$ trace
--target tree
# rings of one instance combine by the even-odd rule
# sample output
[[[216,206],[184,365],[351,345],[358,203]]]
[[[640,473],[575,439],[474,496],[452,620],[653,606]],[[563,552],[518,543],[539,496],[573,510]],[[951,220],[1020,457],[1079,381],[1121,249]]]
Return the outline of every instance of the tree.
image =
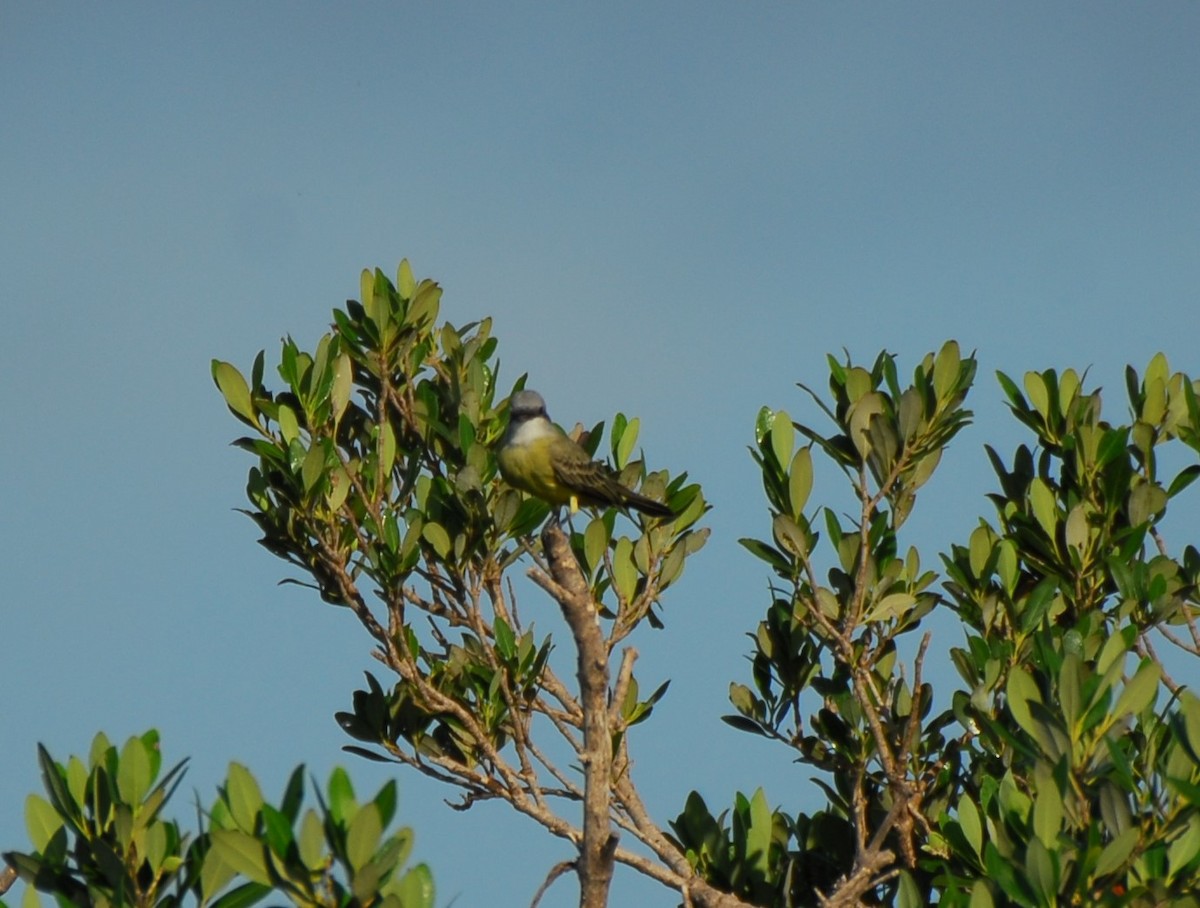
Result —
[[[317,807],[304,810],[304,766],[294,769],[278,807],[265,800],[254,777],[243,765],[233,763],[214,803],[199,813],[200,833],[192,836],[162,814],[185,773],[185,760],[161,775],[162,759],[157,731],[150,731],[115,748],[102,733],[94,738],[87,761],[73,755],[65,764],[56,762],[43,746],[37,751],[47,798],[30,794],[25,811],[33,851],[3,855],[13,872],[0,892],[7,889],[16,873],[64,906],[171,908],[192,902],[223,908],[252,905],[273,894],[301,908],[332,908],[352,905],[385,908],[433,908],[433,879],[424,864],[402,872],[413,842],[412,831],[404,827],[384,837],[395,816],[397,798],[395,782],[387,782],[370,801],[359,805],[347,773],[335,768]],[[23,905],[39,905],[35,890],[28,888]]]
[[[812,814],[773,807],[760,789],[716,816],[694,792],[673,821],[651,818],[632,775],[633,726],[650,718],[667,685],[645,695],[635,677],[634,635],[663,627],[665,595],[706,540],[707,505],[700,487],[634,457],[639,422],[618,413],[607,450],[624,483],[669,503],[676,519],[577,513],[567,526],[499,480],[491,449],[505,428],[510,387],[501,389],[490,322],[439,324],[440,288],[401,263],[394,283],[379,271],[363,273],[361,298],[334,312],[332,330],[308,353],[286,338],[278,366],[280,390],[267,388],[264,353],[245,376],[231,364],[213,361],[213,376],[232,413],[251,430],[236,443],[254,457],[246,492],[265,547],[294,566],[324,601],[346,609],[366,630],[385,677],[368,679],[337,718],[359,756],[401,764],[461,791],[461,807],[497,798],[571,844],[577,857],[547,873],[576,872],[582,906],[605,906],[615,864],[631,868],[678,892],[684,905],[1190,905],[1200,890],[1200,701],[1185,683],[1200,651],[1197,617],[1200,553],[1189,544],[1173,555],[1163,527],[1168,505],[1200,474],[1200,385],[1155,356],[1142,376],[1128,370],[1129,425],[1103,420],[1100,394],[1071,369],[998,378],[1011,410],[1034,439],[1007,458],[987,447],[1000,487],[989,496],[996,513],[940,558],[943,576],[902,539],[905,523],[948,444],[968,426],[976,363],[951,341],[923,358],[903,385],[894,355],[881,353],[869,368],[830,358],[828,397],[806,389],[833,428],[822,431],[766,408],[757,417],[753,449],[770,515],[768,538],[741,541],[772,573],[770,602],[753,635],[751,678],[730,685],[733,727],[780,742],[789,758],[808,765],[826,803]],[[523,617],[513,573],[521,571],[559,606],[570,638],[569,669]],[[929,615],[939,608],[955,615],[964,629],[951,654],[962,683],[935,691],[924,675]],[[847,478],[851,509],[811,505],[815,457],[834,463]],[[581,439],[595,453],[604,426]]]
[[[917,366],[912,385],[900,389],[892,357],[883,354],[870,370],[830,360],[833,435],[795,426],[812,443],[793,454],[793,422],[783,413],[759,415],[757,456],[772,514],[773,541],[743,540],[776,574],[776,596],[756,634],[752,687],[732,686],[735,726],[778,740],[828,777],[828,808],[811,815],[774,815],[775,835],[751,873],[701,802],[689,803],[682,828],[710,872],[763,904],[895,904],[906,905],[1197,904],[1200,869],[1200,699],[1165,672],[1156,645],[1177,647],[1185,670],[1194,671],[1200,643],[1196,620],[1200,554],[1189,544],[1177,560],[1159,531],[1168,504],[1200,474],[1194,462],[1166,482],[1160,467],[1164,445],[1179,443],[1200,451],[1198,384],[1155,357],[1142,377],[1126,371],[1132,425],[1112,425],[1102,419],[1100,391],[1085,391],[1075,371],[1028,373],[1021,387],[1002,373],[998,377],[1013,414],[1035,435],[1036,449],[1020,445],[1009,462],[987,447],[1001,489],[990,495],[997,523],[982,519],[967,541],[942,556],[946,577],[941,594],[914,549],[901,554],[899,531],[947,442],[970,416],[959,408],[976,369],[951,342]],[[933,689],[921,679],[928,632],[919,644],[909,682],[899,666],[897,640],[937,606],[953,609],[967,638],[951,655],[965,686],[949,693],[949,709],[933,714]],[[814,449],[844,469],[860,509],[847,524],[831,509],[806,513]],[[819,546],[818,517],[833,558],[823,585],[812,560]]]
[[[361,755],[398,762],[463,790],[463,805],[498,797],[577,847],[582,906],[604,905],[614,861],[658,879],[692,904],[1053,904],[1056,900],[1138,902],[1191,898],[1200,877],[1200,700],[1162,671],[1156,639],[1200,655],[1195,615],[1200,556],[1192,546],[1175,559],[1157,530],[1169,502],[1200,473],[1194,462],[1168,481],[1159,476],[1160,448],[1173,443],[1200,450],[1197,384],[1156,357],[1142,378],[1129,372],[1132,426],[1104,422],[1099,398],[1073,370],[999,379],[1014,414],[1034,435],[1036,448],[1019,447],[1010,463],[988,448],[1000,482],[995,525],[983,519],[968,541],[943,557],[945,581],[899,544],[902,527],[946,447],[971,419],[963,405],[977,368],[951,341],[921,361],[910,384],[901,386],[893,355],[881,354],[870,369],[830,360],[831,405],[812,395],[835,427],[828,435],[769,410],[759,414],[756,452],[772,520],[772,539],[744,541],[775,573],[773,598],[755,636],[752,686],[733,684],[734,725],[778,740],[816,770],[829,804],[812,815],[772,811],[761,794],[737,797],[727,826],[694,795],[669,830],[648,815],[630,772],[630,728],[649,717],[664,688],[643,698],[634,675],[633,632],[662,625],[660,600],[707,537],[698,524],[708,509],[698,486],[632,458],[638,421],[616,416],[609,451],[624,482],[668,501],[677,520],[632,517],[628,536],[612,510],[594,515],[576,533],[547,518],[547,507],[498,483],[490,449],[506,424],[489,322],[437,326],[440,288],[414,279],[405,261],[394,284],[379,271],[363,274],[361,302],[348,302],[312,355],[284,342],[277,395],[264,386],[261,354],[247,383],[230,364],[214,363],[214,376],[232,410],[255,434],[238,442],[257,457],[247,490],[266,547],[304,571],[324,600],[349,608],[369,634],[391,682],[369,681],[339,720]],[[954,610],[967,634],[953,658],[964,684],[938,713],[922,671],[927,632],[906,670],[899,643],[937,607]],[[524,560],[529,577],[561,607],[574,644],[577,687],[553,670],[549,635],[538,640],[523,621],[507,573]],[[857,508],[852,519],[808,508],[814,452],[833,460],[847,475]],[[583,780],[551,755],[564,743]],[[621,846],[617,833],[639,840],[653,857]],[[595,451],[602,426],[587,435]]]

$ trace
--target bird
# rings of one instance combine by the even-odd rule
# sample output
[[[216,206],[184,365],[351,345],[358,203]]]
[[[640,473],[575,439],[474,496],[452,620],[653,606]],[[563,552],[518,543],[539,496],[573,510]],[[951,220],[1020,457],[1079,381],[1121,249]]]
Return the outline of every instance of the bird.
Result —
[[[497,461],[501,475],[510,485],[556,506],[568,505],[573,515],[581,506],[633,508],[650,517],[673,518],[677,514],[666,504],[635,492],[623,484],[607,464],[592,459],[588,453],[549,419],[543,397],[534,390],[519,390],[509,398],[510,420],[497,452]]]

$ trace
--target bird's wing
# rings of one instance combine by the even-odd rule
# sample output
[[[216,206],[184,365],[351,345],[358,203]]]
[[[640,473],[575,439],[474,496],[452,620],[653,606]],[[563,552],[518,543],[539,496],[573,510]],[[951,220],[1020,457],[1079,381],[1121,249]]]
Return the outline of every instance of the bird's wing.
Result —
[[[559,483],[577,495],[583,504],[596,505],[613,505],[624,508],[633,507],[651,516],[664,517],[674,517],[674,513],[667,505],[641,495],[626,487],[603,462],[592,460],[581,447],[574,446],[571,455],[557,458],[552,466]]]
[[[586,499],[602,504],[620,504],[622,499],[621,492],[624,488],[612,475],[607,466],[600,462],[591,460],[581,448],[573,445],[571,455],[556,457],[553,464],[556,477],[561,484]],[[565,447],[561,454],[566,455]]]

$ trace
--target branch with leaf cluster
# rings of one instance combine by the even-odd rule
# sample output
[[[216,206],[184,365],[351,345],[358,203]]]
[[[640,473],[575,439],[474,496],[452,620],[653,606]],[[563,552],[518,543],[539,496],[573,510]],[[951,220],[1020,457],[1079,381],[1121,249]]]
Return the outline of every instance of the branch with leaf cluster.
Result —
[[[163,772],[158,733],[152,730],[116,748],[103,733],[96,735],[86,759],[74,756],[59,764],[42,745],[37,753],[47,797],[29,795],[25,810],[31,850],[3,854],[8,867],[0,895],[20,876],[28,886],[22,905],[40,906],[38,891],[52,895],[59,905],[148,908],[179,908],[186,904],[224,908],[248,908],[271,896],[302,908],[339,908],[348,904],[381,908],[434,908],[433,876],[423,863],[405,869],[413,844],[412,830],[403,827],[385,835],[395,816],[398,796],[394,780],[385,784],[369,802],[359,804],[349,777],[340,767],[332,772],[324,794],[316,787],[317,807],[304,808],[305,778],[303,765],[293,770],[278,804],[266,801],[254,776],[243,765],[232,763],[214,804],[198,812],[198,831],[191,833],[163,815],[183,776],[186,760]]]
[[[931,707],[931,691],[921,678],[929,634],[923,637],[913,661],[911,682],[897,663],[897,638],[914,629],[937,602],[933,572],[923,570],[915,549],[899,557],[898,532],[913,507],[918,489],[929,479],[951,439],[969,422],[971,413],[961,407],[976,371],[973,358],[963,359],[953,341],[918,365],[911,385],[901,389],[892,356],[881,354],[871,370],[830,359],[832,408],[805,387],[838,429],[831,436],[794,422],[786,412],[760,412],[753,455],[760,468],[772,517],[773,540],[742,539],[743,546],[773,567],[773,606],[755,634],[754,689],[734,683],[730,696],[739,714],[726,720],[740,728],[784,742],[806,763],[832,774],[834,788],[822,783],[832,808],[815,820],[850,846],[812,855],[801,874],[793,874],[789,897],[831,905],[857,905],[864,896],[894,885],[901,867],[915,868],[919,841],[928,822],[922,808],[933,782],[935,761],[930,729],[921,724]],[[816,515],[806,511],[813,486],[813,446],[834,462],[850,480],[858,506],[857,516],[847,527],[830,507],[823,510],[823,526],[836,563],[823,583],[812,560],[820,538]],[[778,863],[757,886],[763,891],[782,884]],[[820,708],[806,720],[804,702],[810,690],[820,698]],[[795,450],[796,429],[811,443]]]
[[[773,518],[773,540],[742,540],[776,574],[772,605],[755,635],[754,686],[731,685],[735,727],[783,742],[833,780],[816,779],[830,804],[813,815],[772,812],[759,791],[740,824],[774,830],[758,860],[728,861],[730,836],[695,796],[677,822],[711,880],[733,879],[762,902],[962,906],[1187,903],[1200,880],[1200,699],[1166,671],[1155,642],[1173,644],[1186,669],[1195,672],[1200,556],[1192,545],[1173,557],[1160,528],[1168,505],[1200,475],[1195,462],[1162,479],[1160,448],[1177,443],[1200,452],[1199,384],[1155,356],[1142,379],[1130,368],[1126,374],[1132,424],[1115,426],[1101,419],[1100,391],[1085,392],[1075,371],[1027,373],[1022,387],[1001,372],[998,378],[1015,417],[1035,434],[1036,448],[1018,447],[1010,466],[991,447],[986,450],[999,479],[996,526],[982,519],[966,545],[950,547],[941,596],[911,549],[901,561],[895,535],[945,446],[970,417],[960,406],[975,370],[951,342],[918,366],[911,386],[901,391],[886,353],[868,370],[830,360],[833,407],[817,402],[838,428],[828,437],[769,410],[760,414],[755,451]],[[951,692],[951,708],[930,719],[931,689],[921,680],[928,633],[915,651],[911,688],[897,666],[896,637],[917,627],[937,604],[953,609],[967,633],[967,646],[950,652],[966,688]],[[822,519],[808,512],[814,448],[838,465],[851,481],[860,512],[848,528],[826,507]],[[835,557],[823,585],[813,555],[822,540]],[[813,443],[793,453],[795,428]]]
[[[579,534],[548,525],[540,553],[527,537],[548,517],[548,506],[499,483],[491,450],[506,425],[506,399],[497,401],[496,343],[487,320],[458,328],[437,322],[441,290],[433,281],[417,281],[403,261],[394,283],[378,271],[362,273],[361,301],[348,301],[311,355],[285,339],[278,370],[284,389],[274,393],[265,386],[263,353],[256,360],[248,380],[230,363],[213,362],[213,376],[233,414],[254,431],[235,443],[257,457],[247,485],[251,517],[263,531],[262,545],[303,571],[325,601],[349,608],[374,641],[373,654],[395,677],[387,686],[372,675],[337,721],[360,744],[346,748],[367,758],[401,763],[461,790],[464,810],[479,800],[500,799],[580,850],[577,866],[588,904],[603,904],[613,861],[626,864],[703,904],[735,904],[695,874],[685,854],[650,818],[629,775],[628,729],[649,717],[666,684],[643,698],[633,671],[635,651],[618,645],[644,623],[661,626],[660,597],[682,574],[686,558],[703,546],[708,531],[695,526],[708,508],[698,486],[633,459],[639,424],[618,414],[611,437],[611,454],[622,481],[667,502],[678,516],[668,521],[638,518],[633,537],[618,533],[614,509],[596,515]],[[576,646],[579,686],[568,683],[551,665],[552,637],[535,635],[535,622],[523,618],[509,570],[523,557],[530,558],[529,576],[560,605]],[[612,826],[643,843],[652,856],[620,847]],[[593,454],[604,427],[596,426],[585,443]],[[564,768],[562,747],[586,777]],[[609,665],[619,659],[616,681],[610,684]]]

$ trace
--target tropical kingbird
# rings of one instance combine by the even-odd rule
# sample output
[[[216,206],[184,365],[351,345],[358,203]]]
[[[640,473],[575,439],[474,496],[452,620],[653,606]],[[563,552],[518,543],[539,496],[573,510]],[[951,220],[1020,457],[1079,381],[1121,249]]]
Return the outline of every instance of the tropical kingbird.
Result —
[[[498,465],[503,478],[511,485],[557,506],[568,504],[573,514],[580,506],[613,506],[636,509],[650,516],[667,518],[676,516],[667,505],[634,492],[623,484],[606,464],[592,460],[585,450],[548,419],[544,399],[534,390],[521,390],[510,397],[510,422],[497,454]]]

